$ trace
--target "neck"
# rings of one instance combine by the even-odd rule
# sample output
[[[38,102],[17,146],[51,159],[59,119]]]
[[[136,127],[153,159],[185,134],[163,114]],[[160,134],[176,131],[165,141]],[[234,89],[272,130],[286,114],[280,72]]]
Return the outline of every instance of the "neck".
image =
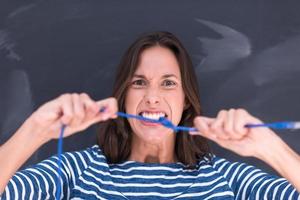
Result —
[[[175,138],[173,139],[167,138],[170,139],[165,141],[161,141],[158,143],[149,143],[148,141],[144,141],[138,138],[136,137],[138,136],[133,136],[132,146],[131,149],[131,153],[129,157],[129,160],[138,161],[136,162],[153,163],[173,163],[177,161],[177,160],[174,149],[175,149]]]

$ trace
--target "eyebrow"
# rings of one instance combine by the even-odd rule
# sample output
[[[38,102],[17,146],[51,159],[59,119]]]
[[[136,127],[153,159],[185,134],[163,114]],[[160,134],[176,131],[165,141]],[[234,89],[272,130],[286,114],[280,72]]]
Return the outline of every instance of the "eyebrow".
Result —
[[[173,77],[177,79],[180,79],[174,74],[166,74],[161,77],[163,78],[168,78]],[[134,74],[133,77],[134,78],[142,78],[146,79],[147,78],[143,75],[138,74]]]

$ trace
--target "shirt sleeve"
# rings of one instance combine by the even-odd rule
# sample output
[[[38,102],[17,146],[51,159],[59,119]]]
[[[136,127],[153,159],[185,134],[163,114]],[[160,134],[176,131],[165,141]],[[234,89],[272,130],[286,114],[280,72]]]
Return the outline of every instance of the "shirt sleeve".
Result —
[[[57,189],[60,185],[61,193],[61,199],[69,199],[70,195],[70,189],[74,186],[76,178],[80,176],[82,172],[87,166],[87,161],[89,156],[86,151],[80,152],[66,153],[62,155],[62,171],[61,176],[59,176],[58,161],[58,157],[54,156],[39,163],[31,167],[25,169],[18,172],[11,178],[6,187],[0,199],[4,200],[5,199],[17,199],[15,200],[24,199],[55,199]]]
[[[235,195],[236,199],[267,199],[298,200],[300,199],[300,195],[297,191],[286,179],[273,175],[268,174],[259,169],[247,164],[243,163],[235,162],[233,163],[221,158],[213,157],[213,163],[214,167],[218,172],[222,174],[225,179],[227,180],[229,185],[233,191]]]

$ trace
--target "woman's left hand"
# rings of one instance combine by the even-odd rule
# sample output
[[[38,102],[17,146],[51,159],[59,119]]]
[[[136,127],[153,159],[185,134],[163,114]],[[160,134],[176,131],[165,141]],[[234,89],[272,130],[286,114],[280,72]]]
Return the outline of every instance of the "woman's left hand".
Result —
[[[263,161],[275,169],[281,176],[285,178],[300,192],[300,180],[298,176],[294,176],[300,171],[300,156],[294,151],[270,129],[265,127],[245,128],[245,124],[259,124],[263,122],[251,115],[245,109],[231,109],[229,110],[223,110],[219,112],[216,118],[196,117],[194,121],[195,127],[199,130],[196,132],[189,132],[193,135],[201,135],[217,143],[221,146],[243,156],[253,156]]]
[[[198,134],[207,138],[215,142],[221,146],[243,156],[253,156],[261,159],[264,152],[268,150],[269,145],[276,141],[281,140],[271,129],[267,128],[245,128],[245,124],[258,124],[262,123],[260,120],[249,114],[246,110],[242,109],[232,109],[228,110],[221,110],[218,114],[216,118],[196,117],[194,121],[195,126],[198,130],[198,132],[190,132],[193,136]]]

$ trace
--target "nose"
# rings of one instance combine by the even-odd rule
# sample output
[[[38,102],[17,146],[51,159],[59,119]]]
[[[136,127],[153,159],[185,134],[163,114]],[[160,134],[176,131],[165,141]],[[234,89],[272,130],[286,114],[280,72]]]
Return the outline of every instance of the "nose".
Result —
[[[150,106],[154,105],[158,105],[160,103],[161,99],[159,92],[157,89],[155,89],[151,88],[153,89],[148,89],[146,93],[144,98],[145,98],[146,105],[147,104]]]

